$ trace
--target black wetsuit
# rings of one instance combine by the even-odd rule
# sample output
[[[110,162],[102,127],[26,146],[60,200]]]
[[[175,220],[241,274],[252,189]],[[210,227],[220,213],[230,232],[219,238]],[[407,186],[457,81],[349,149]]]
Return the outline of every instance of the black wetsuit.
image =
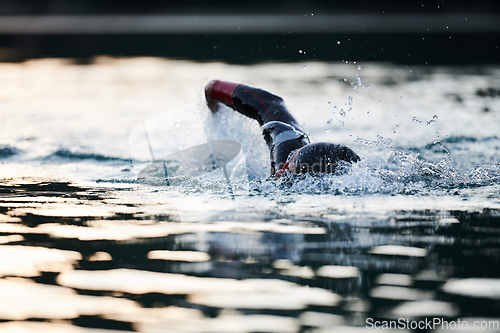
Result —
[[[320,143],[310,144],[310,140],[302,128],[286,107],[282,98],[263,90],[245,85],[221,81],[211,81],[205,88],[206,100],[210,103],[214,101],[220,102],[232,108],[242,114],[258,121],[263,132],[264,138],[270,148],[271,156],[271,172],[274,176],[276,171],[288,168],[289,158],[294,154],[294,167],[289,169],[301,173],[312,171],[329,172],[334,172],[338,161],[355,162],[359,160],[359,156],[347,147],[341,145],[329,143]]]

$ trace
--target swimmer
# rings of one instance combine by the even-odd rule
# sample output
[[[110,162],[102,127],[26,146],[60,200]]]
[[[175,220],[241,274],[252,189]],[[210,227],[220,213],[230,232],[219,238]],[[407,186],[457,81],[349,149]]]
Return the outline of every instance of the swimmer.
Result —
[[[263,90],[242,84],[213,80],[205,86],[205,95],[207,104],[213,113],[217,112],[219,102],[246,116],[258,121],[271,154],[271,174],[278,178],[282,176],[287,171],[293,174],[298,174],[312,172],[334,173],[340,164],[346,163],[351,164],[360,160],[359,156],[349,148],[343,145],[339,144],[321,142],[317,143],[311,143],[306,133],[286,107],[282,98]]]

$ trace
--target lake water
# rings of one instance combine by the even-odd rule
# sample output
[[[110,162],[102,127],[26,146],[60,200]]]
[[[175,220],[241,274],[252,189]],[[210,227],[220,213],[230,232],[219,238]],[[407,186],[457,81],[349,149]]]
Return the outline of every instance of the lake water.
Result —
[[[15,64],[0,63],[0,274],[0,332],[354,332],[389,327],[408,330],[500,332],[500,67],[490,66],[467,67],[399,66],[382,63],[268,63],[243,66],[150,58],[115,59],[100,57],[88,65],[77,65],[68,60],[44,59]],[[282,97],[314,142],[327,141],[348,145],[362,157],[362,161],[336,174],[267,179],[269,169],[268,152],[256,122],[223,108],[213,116],[204,103],[203,86],[212,79],[240,82],[267,90]],[[197,176],[136,178],[152,161],[214,141],[228,139],[241,145],[236,157],[222,167],[202,172]],[[189,165],[189,154],[180,160]],[[204,164],[195,158],[190,164]]]

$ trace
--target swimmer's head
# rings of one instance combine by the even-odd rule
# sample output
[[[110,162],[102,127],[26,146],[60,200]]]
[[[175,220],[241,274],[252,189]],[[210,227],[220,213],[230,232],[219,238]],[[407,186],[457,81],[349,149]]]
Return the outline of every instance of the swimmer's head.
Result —
[[[288,164],[288,170],[292,173],[307,173],[312,171],[326,173],[333,173],[337,170],[340,161],[352,163],[360,160],[359,156],[349,148],[345,146],[337,144],[320,142],[320,143],[309,144],[295,151],[290,158]]]

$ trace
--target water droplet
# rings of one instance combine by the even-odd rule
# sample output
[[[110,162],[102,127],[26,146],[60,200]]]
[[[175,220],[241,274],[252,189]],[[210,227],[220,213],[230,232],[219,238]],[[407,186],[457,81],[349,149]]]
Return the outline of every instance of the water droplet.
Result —
[[[358,86],[362,85],[362,82],[360,77],[358,76],[360,75],[356,75],[356,83]]]
[[[362,69],[362,66],[357,66],[357,69],[360,70]]]
[[[331,129],[326,129],[327,134],[330,130]]]
[[[339,120],[339,124],[342,126],[344,126],[345,122],[341,120]]]
[[[306,66],[304,64],[303,69],[306,69]]]
[[[326,102],[329,104],[331,104],[331,101]]]
[[[299,48],[298,53],[302,53],[304,52],[300,49]]]
[[[370,88],[370,85],[367,85],[366,88]]]
[[[339,41],[337,41],[337,44],[340,45],[342,43]]]
[[[427,120],[427,125],[429,125],[436,122],[438,118],[437,114],[436,116],[435,114],[432,119],[428,121]]]
[[[345,82],[347,82],[347,79],[345,78],[342,80]]]

